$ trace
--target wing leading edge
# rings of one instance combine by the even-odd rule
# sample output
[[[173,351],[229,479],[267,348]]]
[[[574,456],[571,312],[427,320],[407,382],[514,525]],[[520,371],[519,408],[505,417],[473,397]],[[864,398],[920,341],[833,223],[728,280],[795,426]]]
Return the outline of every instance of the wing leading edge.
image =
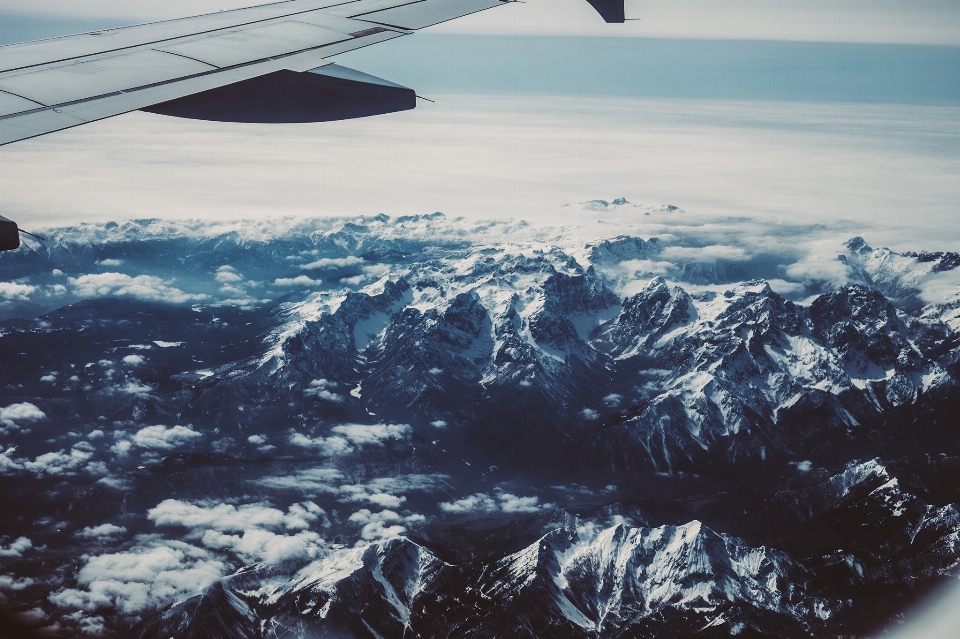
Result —
[[[334,55],[406,35],[435,24],[515,1],[511,0],[288,0],[256,7],[0,47],[0,146],[140,109],[186,117],[228,121],[263,122],[318,121],[368,116],[414,107],[411,90],[337,66],[324,73]],[[623,22],[623,0],[588,0],[607,22]]]

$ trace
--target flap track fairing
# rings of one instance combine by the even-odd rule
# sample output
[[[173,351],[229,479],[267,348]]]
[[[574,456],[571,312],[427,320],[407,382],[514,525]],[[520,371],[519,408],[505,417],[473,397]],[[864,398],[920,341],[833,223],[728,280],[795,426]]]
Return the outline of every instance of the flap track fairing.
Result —
[[[144,111],[184,118],[226,122],[259,123],[299,123],[333,121],[372,116],[412,109],[416,107],[416,95],[412,89],[337,64],[331,64],[304,72],[280,71],[148,107]]]

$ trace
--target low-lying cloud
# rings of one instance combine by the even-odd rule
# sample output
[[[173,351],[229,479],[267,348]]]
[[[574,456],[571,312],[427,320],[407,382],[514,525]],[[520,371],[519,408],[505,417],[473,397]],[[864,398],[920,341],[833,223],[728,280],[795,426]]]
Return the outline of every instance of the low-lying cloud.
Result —
[[[178,304],[208,299],[206,294],[191,294],[174,287],[167,281],[159,277],[144,275],[133,276],[112,272],[97,274],[88,274],[69,279],[73,294],[82,298],[115,297],[136,299],[146,301]]]
[[[165,450],[175,449],[202,438],[202,434],[193,430],[192,428],[179,425],[169,427],[161,425],[156,425],[143,428],[133,435],[132,440],[135,445],[142,448]]]

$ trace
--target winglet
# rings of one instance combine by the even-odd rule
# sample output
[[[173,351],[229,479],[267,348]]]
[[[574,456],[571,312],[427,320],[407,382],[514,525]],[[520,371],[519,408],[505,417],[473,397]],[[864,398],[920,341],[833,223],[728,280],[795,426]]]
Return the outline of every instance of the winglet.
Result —
[[[603,18],[608,23],[625,23],[625,0],[587,0]]]

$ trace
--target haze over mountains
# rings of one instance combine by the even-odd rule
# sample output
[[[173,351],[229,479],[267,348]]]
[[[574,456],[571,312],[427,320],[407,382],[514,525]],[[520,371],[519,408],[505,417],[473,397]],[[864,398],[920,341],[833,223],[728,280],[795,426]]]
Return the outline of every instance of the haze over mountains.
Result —
[[[960,557],[957,409],[960,405],[960,254],[870,247],[868,237],[825,237],[823,228],[701,225],[677,207],[610,200],[571,205],[609,223],[612,231],[425,215],[223,223],[142,220],[50,230],[47,243],[0,256],[0,351],[6,364],[0,372],[0,468],[10,488],[0,498],[3,605],[64,635],[166,637],[447,636],[453,627],[463,637],[810,636],[864,636],[888,622],[956,567]],[[662,228],[657,237],[629,233],[636,220]]]

